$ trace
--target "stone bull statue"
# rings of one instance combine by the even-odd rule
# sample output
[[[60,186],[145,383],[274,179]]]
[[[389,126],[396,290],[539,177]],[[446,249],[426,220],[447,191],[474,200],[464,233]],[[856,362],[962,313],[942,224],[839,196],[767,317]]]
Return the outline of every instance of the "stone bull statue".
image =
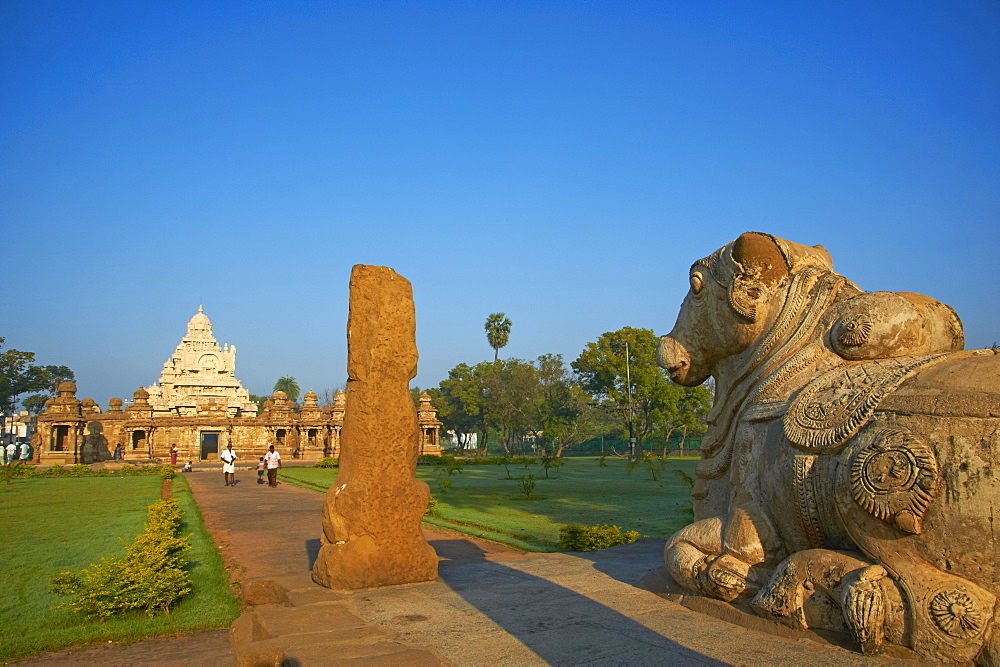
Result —
[[[881,652],[886,642],[907,647],[932,660],[1000,662],[1000,628],[994,629],[1000,582],[1000,542],[993,516],[1000,520],[1000,357],[992,350],[964,351],[962,324],[950,307],[917,293],[866,292],[833,271],[830,256],[822,246],[808,247],[759,233],[748,233],[690,267],[690,288],[672,332],[660,340],[658,362],[679,385],[694,386],[714,376],[717,388],[693,493],[695,522],[672,535],[665,549],[666,566],[679,585],[705,595],[750,606],[754,612],[791,626],[851,632],[867,655]]]

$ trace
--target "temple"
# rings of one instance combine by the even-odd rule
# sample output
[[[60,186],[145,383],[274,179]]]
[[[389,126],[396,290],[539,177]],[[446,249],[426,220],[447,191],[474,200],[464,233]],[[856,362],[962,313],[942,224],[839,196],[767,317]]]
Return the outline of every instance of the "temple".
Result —
[[[298,407],[279,390],[259,408],[236,377],[236,345],[219,345],[212,333],[212,325],[201,306],[188,323],[186,334],[164,365],[158,382],[134,391],[131,403],[126,406],[120,398],[112,398],[105,412],[91,398],[77,399],[75,382],[63,382],[57,387],[58,396],[48,400],[44,411],[39,415],[33,441],[35,462],[48,465],[85,464],[111,459],[120,444],[126,461],[169,461],[171,448],[176,447],[179,461],[218,461],[218,453],[230,443],[244,463],[254,462],[273,444],[285,460],[317,461],[329,457],[338,457],[347,395],[338,390],[331,405],[319,406],[317,394],[310,389]],[[419,397],[418,419],[421,454],[440,454],[439,421],[427,393]]]

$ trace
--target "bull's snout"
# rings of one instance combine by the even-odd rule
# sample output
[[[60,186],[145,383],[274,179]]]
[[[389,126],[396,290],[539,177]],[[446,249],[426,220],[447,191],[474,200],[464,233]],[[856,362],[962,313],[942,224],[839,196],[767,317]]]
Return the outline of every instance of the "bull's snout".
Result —
[[[691,366],[690,355],[681,343],[667,335],[661,337],[657,352],[657,363],[668,372],[670,379],[679,384],[684,385]]]

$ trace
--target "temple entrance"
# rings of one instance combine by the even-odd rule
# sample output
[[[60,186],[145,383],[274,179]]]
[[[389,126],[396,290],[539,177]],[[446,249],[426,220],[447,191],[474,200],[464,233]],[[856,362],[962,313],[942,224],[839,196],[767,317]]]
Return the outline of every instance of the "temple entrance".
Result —
[[[54,436],[52,444],[51,451],[65,451],[66,445],[69,435],[69,426],[63,425],[56,425],[54,428]]]
[[[207,460],[210,455],[214,458],[219,454],[219,431],[215,432],[201,432],[200,455],[200,460]]]
[[[140,449],[140,445],[144,445],[145,439],[145,431],[141,430],[137,430],[132,432],[131,439],[131,449],[134,451]]]

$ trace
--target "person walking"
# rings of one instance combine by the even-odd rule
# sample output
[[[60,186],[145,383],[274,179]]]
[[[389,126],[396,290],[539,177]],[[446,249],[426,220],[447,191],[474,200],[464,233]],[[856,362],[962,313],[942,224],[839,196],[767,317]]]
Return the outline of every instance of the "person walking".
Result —
[[[232,444],[228,442],[226,449],[221,453],[220,457],[224,463],[223,465],[223,469],[225,480],[225,486],[235,486],[235,463],[237,456],[232,448]]]
[[[258,481],[257,480],[258,485],[264,484],[263,476],[264,476],[266,470],[265,457],[260,457],[257,467]]]
[[[172,466],[176,466],[178,457],[178,450],[175,444],[171,444],[170,455],[170,461]]]
[[[270,445],[269,450],[264,456],[267,469],[268,484],[272,488],[276,488],[277,484],[277,472],[281,467],[281,458],[280,453],[275,450],[274,445]]]

